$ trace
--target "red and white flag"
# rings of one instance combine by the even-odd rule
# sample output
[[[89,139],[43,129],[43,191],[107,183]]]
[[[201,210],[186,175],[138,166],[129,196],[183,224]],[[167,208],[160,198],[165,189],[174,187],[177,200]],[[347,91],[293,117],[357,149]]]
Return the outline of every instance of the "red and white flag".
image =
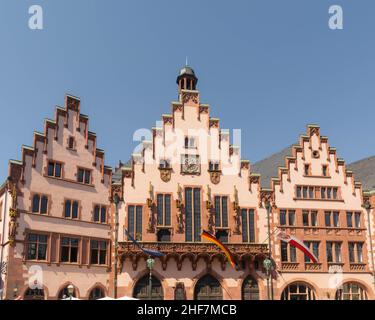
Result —
[[[300,250],[307,256],[310,258],[313,263],[317,263],[318,261],[317,257],[316,257],[310,249],[299,239],[293,236],[289,235],[284,232],[279,232],[277,235],[278,238],[283,241],[294,247],[295,247]]]

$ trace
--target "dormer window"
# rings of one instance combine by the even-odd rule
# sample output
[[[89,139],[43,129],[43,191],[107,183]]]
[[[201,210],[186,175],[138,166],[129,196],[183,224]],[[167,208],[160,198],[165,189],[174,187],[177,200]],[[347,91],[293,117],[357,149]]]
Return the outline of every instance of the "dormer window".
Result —
[[[219,171],[219,162],[217,161],[210,161],[209,164],[209,171]]]
[[[196,147],[196,138],[194,137],[185,137],[185,148],[188,149],[195,149]]]

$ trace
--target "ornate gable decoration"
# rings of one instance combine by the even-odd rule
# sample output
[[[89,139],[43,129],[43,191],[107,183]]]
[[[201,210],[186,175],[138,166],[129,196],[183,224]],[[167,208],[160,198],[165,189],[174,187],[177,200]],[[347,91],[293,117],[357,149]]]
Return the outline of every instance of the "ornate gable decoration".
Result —
[[[219,128],[219,119],[214,118],[210,118],[209,123],[209,127],[212,128]]]
[[[105,182],[104,177],[105,175],[109,176],[109,181],[111,180],[112,168],[104,165],[104,151],[100,149],[96,148],[96,134],[88,131],[88,116],[80,114],[80,99],[71,95],[65,95],[65,107],[61,107],[57,106],[55,110],[55,119],[45,119],[44,126],[44,132],[40,132],[34,131],[33,146],[22,146],[22,156],[21,161],[10,161],[10,170],[12,178],[15,173],[17,173],[17,179],[14,179],[15,183],[20,182],[25,184],[26,157],[30,157],[32,168],[36,168],[38,152],[42,152],[45,156],[48,152],[48,147],[49,143],[53,143],[48,139],[51,135],[56,142],[59,138],[59,125],[61,130],[61,123],[66,129],[68,126],[68,120],[70,115],[69,110],[72,110],[76,112],[76,122],[77,126],[75,131],[80,131],[82,126],[84,131],[83,134],[86,140],[84,148],[88,149],[89,147],[88,140],[92,141],[92,150],[93,160],[92,165],[96,167],[96,162],[97,158],[101,159],[101,170],[102,176],[101,183]],[[63,140],[67,145],[66,149],[73,150],[75,151],[75,142],[73,138],[73,149],[68,146],[69,139]],[[38,144],[43,143],[42,147]],[[52,133],[48,131],[52,129]],[[53,159],[57,161],[59,159]]]
[[[199,104],[199,92],[194,90],[182,90],[181,97],[182,103],[185,104],[186,104],[191,101],[194,104]]]

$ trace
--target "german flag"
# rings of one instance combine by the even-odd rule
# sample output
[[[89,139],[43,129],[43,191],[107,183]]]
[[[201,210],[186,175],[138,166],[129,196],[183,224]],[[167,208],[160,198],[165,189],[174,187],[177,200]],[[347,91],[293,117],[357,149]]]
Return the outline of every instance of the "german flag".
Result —
[[[215,244],[219,247],[221,248],[221,249],[225,254],[228,260],[234,269],[236,266],[236,265],[232,255],[228,248],[214,236],[208,232],[204,230],[203,231],[201,235],[203,238]]]

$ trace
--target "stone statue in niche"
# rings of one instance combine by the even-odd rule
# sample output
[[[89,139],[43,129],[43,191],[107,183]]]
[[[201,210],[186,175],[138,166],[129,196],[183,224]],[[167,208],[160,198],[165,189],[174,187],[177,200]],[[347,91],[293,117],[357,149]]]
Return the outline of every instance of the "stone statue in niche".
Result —
[[[214,211],[212,207],[211,196],[211,190],[209,185],[207,185],[207,196],[206,207],[208,214],[208,225],[207,227],[209,232],[212,233],[214,232],[213,228],[214,226]]]
[[[182,194],[182,189],[180,185],[181,184],[178,184],[177,193],[178,198],[176,199],[177,215],[177,233],[182,233],[183,231],[183,213]]]
[[[234,188],[234,196],[233,209],[235,213],[233,214],[235,224],[234,229],[234,234],[240,234],[240,222],[241,224],[240,217],[240,208],[238,202],[238,191],[235,185]]]
[[[9,239],[11,242],[12,244],[15,239],[16,234],[17,224],[15,217],[12,217],[9,223],[9,231],[8,233]]]
[[[149,187],[149,197],[147,200],[147,205],[149,209],[148,225],[147,230],[148,233],[151,233],[155,232],[154,217],[154,188],[150,180]]]

